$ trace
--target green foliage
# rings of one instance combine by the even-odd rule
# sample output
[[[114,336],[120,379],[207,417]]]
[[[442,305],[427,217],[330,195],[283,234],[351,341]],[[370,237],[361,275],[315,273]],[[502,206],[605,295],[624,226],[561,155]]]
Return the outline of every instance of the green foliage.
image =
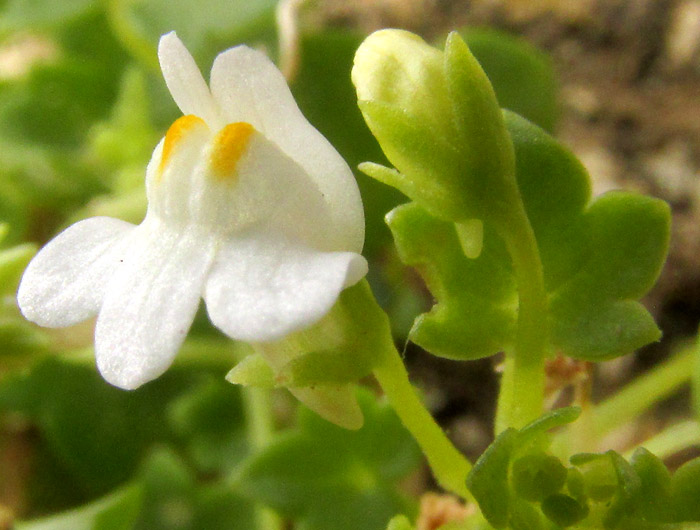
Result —
[[[384,529],[393,514],[406,511],[409,506],[397,490],[397,481],[415,469],[420,453],[389,406],[376,404],[373,396],[364,390],[359,396],[366,422],[362,429],[352,432],[337,427],[302,409],[300,414],[298,427],[273,441],[270,445],[244,462],[236,481],[237,487],[249,497],[272,507],[282,514],[300,521],[300,527],[309,530]]]
[[[54,29],[90,12],[100,8],[100,3],[92,0],[8,0],[2,7],[1,14],[0,35],[13,31],[42,28]]]
[[[636,300],[648,291],[658,275],[668,248],[670,213],[666,204],[658,200],[624,192],[610,192],[590,202],[589,176],[573,155],[540,129],[514,114],[505,112],[506,122],[515,147],[518,184],[540,251],[550,306],[550,350],[585,360],[603,360],[627,353],[659,338],[660,332],[647,311]],[[503,242],[493,228],[485,223],[482,250],[477,258],[465,257],[453,223],[437,219],[414,202],[394,210],[386,217],[402,260],[418,269],[438,302],[433,310],[417,319],[411,332],[411,339],[431,352],[448,358],[467,359],[487,356],[512,347],[518,308],[515,275]]]
[[[509,429],[500,434],[474,466],[467,483],[489,523],[495,528],[526,529],[549,528],[553,523],[557,529],[573,526],[579,528],[672,530],[696,527],[687,524],[700,520],[700,514],[696,509],[700,483],[700,459],[688,462],[671,475],[664,464],[654,455],[642,448],[637,449],[629,462],[613,450],[598,454],[584,453],[571,456],[568,467],[556,457],[546,452],[548,429],[574,421],[577,409],[560,409],[544,416],[520,430]]]
[[[524,40],[503,32],[487,29],[467,28],[461,32],[472,53],[484,70],[493,86],[500,106],[517,113],[551,133],[554,129],[558,115],[557,96],[557,83],[551,61],[547,55]]]
[[[671,488],[672,504],[675,514],[676,520],[683,521],[695,521],[700,522],[700,506],[697,501],[700,497],[700,456],[686,463],[678,469],[673,475],[671,482]]]
[[[226,2],[215,0],[206,0],[198,3],[184,2],[171,2],[167,0],[137,0],[129,2],[117,2],[118,16],[121,23],[129,25],[123,29],[128,40],[143,39],[152,46],[153,59],[155,59],[155,47],[161,34],[175,30],[181,39],[188,44],[188,48],[198,60],[202,60],[202,65],[209,65],[215,54],[236,42],[261,40],[270,45],[274,36],[274,0],[237,0]]]
[[[542,453],[531,453],[520,458],[513,463],[511,473],[513,487],[517,495],[529,501],[541,501],[561,490],[566,481],[567,475],[567,470],[556,457]]]
[[[142,489],[137,485],[128,486],[79,508],[55,516],[24,522],[19,522],[13,527],[17,530],[125,530],[133,528],[142,499]]]
[[[515,470],[518,476],[513,476],[513,463],[536,454],[541,459],[543,450],[547,448],[548,440],[546,434],[551,429],[574,421],[580,413],[579,409],[565,408],[550,412],[519,430],[510,428],[501,433],[477,461],[467,479],[467,485],[477,501],[485,518],[496,528],[505,528],[510,524],[513,517],[523,517],[526,509],[514,507],[519,504],[518,497],[522,491],[523,479],[532,480],[523,476],[525,469],[519,468]],[[546,493],[556,493],[565,483],[559,478],[553,479],[549,472],[543,477],[534,476],[538,486],[546,488]],[[559,489],[552,490],[553,483]],[[533,493],[528,491],[528,497]]]
[[[137,391],[128,393],[106,385],[92,366],[78,366],[52,357],[38,363],[27,373],[5,377],[0,388],[0,410],[19,413],[36,424],[41,436],[41,442],[62,471],[64,484],[72,484],[86,495],[102,494],[129,478],[138,466],[147,448],[155,442],[174,443],[171,420],[181,436],[190,434],[187,443],[191,451],[202,453],[208,444],[210,449],[213,437],[223,441],[237,428],[240,409],[233,388],[221,381],[219,393],[226,392],[230,414],[221,414],[222,403],[213,402],[212,395],[200,394],[199,400],[210,400],[195,405],[207,412],[207,407],[218,407],[215,416],[211,411],[192,426],[186,408],[196,406],[181,397],[172,406],[170,402],[185,389],[190,388],[202,374],[170,373],[156,382]],[[224,452],[227,446],[222,444],[218,449],[218,454]],[[213,460],[216,453],[207,457]]]

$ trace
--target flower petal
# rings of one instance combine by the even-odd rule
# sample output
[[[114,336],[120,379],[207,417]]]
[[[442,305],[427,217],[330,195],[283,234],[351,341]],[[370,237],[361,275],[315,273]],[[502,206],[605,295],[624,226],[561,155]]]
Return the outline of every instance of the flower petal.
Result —
[[[219,127],[223,126],[219,110],[201,73],[193,58],[174,31],[162,36],[159,43],[158,54],[162,72],[171,95],[183,114],[199,116],[212,127]]]
[[[211,321],[232,338],[250,342],[265,342],[275,340],[293,331],[307,327],[319,320],[332,306],[343,288],[360,280],[367,273],[367,263],[361,255],[349,252],[320,252],[310,249],[280,235],[258,231],[230,239],[220,250],[210,272],[204,291],[204,298]]]
[[[27,319],[45,327],[60,327],[72,325],[95,315],[103,299],[106,281],[119,264],[128,236],[135,228],[133,224],[107,217],[96,217],[81,221],[68,228],[46,245],[32,260],[25,271],[18,290],[17,298],[20,309]]]
[[[364,238],[364,218],[360,194],[352,172],[340,155],[322,135],[306,120],[297,106],[282,74],[264,54],[244,46],[238,46],[220,54],[213,64],[210,83],[213,96],[218,103],[227,122],[245,121],[250,123],[276,144],[289,156],[307,171],[324,196],[332,213],[336,244],[333,250],[361,251]]]
[[[102,308],[98,316],[95,333],[95,351],[98,368],[107,381],[120,388],[133,389],[159,376],[168,368],[185,338],[198,307],[205,276],[214,257],[216,242],[210,235],[194,230],[177,232],[165,226],[158,219],[148,218],[138,227],[139,237],[123,264],[109,283]]]

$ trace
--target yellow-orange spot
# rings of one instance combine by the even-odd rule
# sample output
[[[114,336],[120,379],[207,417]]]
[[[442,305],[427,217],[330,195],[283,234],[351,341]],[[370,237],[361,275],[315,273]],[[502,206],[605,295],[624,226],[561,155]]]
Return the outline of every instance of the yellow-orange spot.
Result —
[[[169,128],[165,136],[159,168],[159,175],[160,177],[171,156],[175,147],[186,134],[198,127],[202,126],[206,127],[205,122],[200,118],[194,115],[186,115],[177,119]]]
[[[255,130],[253,126],[245,122],[238,122],[226,125],[215,137],[210,157],[210,165],[213,175],[220,180],[232,180],[236,175],[236,165],[245,152],[250,140],[252,134]]]

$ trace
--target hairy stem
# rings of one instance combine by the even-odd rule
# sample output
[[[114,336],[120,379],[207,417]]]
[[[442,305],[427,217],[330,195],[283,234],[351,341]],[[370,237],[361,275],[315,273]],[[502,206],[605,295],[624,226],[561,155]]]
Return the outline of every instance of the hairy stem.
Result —
[[[523,207],[514,217],[503,236],[512,259],[517,283],[519,299],[518,319],[515,346],[506,352],[495,426],[496,434],[510,427],[519,428],[540,416],[543,411],[545,378],[544,365],[547,340],[547,302],[542,265],[535,236]]]
[[[422,403],[411,384],[401,357],[394,347],[389,351],[385,351],[380,362],[373,372],[389,401],[405,426],[417,441],[427,459],[438,484],[446,490],[456,494],[467,500],[473,500],[466,486],[466,478],[471,468],[470,462],[453,445]]]

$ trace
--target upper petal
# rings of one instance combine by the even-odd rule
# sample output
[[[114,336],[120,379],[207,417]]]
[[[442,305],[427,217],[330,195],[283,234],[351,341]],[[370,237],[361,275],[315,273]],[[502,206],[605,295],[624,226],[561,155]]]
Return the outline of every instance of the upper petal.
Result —
[[[119,264],[128,236],[135,227],[129,223],[108,217],[95,217],[78,222],[61,233],[44,247],[32,260],[25,271],[18,289],[17,300],[22,313],[27,319],[46,327],[61,327],[71,325],[96,315],[103,298],[106,281]]]
[[[209,234],[192,231],[176,232],[152,217],[138,227],[138,238],[109,284],[96,324],[95,335],[95,351],[98,368],[107,381],[120,388],[133,389],[159,376],[168,368],[187,334],[198,307],[204,279],[214,255],[215,241]]]
[[[174,31],[162,36],[159,43],[158,55],[162,72],[171,95],[183,114],[199,116],[212,127],[219,127],[223,125],[219,110],[201,73],[193,58]]]
[[[276,340],[289,333],[310,326],[329,311],[343,288],[358,281],[367,273],[367,263],[361,255],[350,252],[318,252],[279,235],[263,232],[251,232],[244,236],[232,238],[221,248],[212,267],[204,289],[204,298],[211,321],[232,338],[252,342],[264,342]]]
[[[361,251],[364,238],[364,218],[360,194],[351,170],[335,149],[304,117],[296,104],[283,76],[273,63],[262,53],[244,46],[238,46],[222,53],[217,57],[212,68],[210,84],[212,93],[227,122],[245,121],[250,123],[276,144],[289,156],[305,169],[318,186],[330,208],[336,243],[334,250]]]

